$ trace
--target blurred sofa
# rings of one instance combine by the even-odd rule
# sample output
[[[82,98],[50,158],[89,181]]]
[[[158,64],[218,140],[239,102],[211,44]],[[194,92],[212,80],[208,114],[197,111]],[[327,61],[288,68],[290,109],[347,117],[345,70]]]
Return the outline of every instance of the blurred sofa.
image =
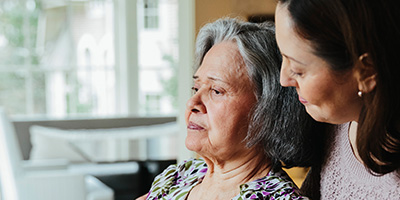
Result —
[[[44,163],[59,167],[64,164],[69,170],[92,175],[114,190],[114,196],[116,200],[133,199],[146,193],[150,187],[151,183],[155,176],[165,169],[168,165],[176,163],[177,149],[169,149],[169,153],[165,155],[166,142],[171,147],[176,146],[177,125],[175,117],[120,117],[118,118],[108,118],[88,119],[84,118],[74,119],[37,119],[33,120],[19,119],[14,119],[13,123],[21,148],[24,159],[37,163]]]

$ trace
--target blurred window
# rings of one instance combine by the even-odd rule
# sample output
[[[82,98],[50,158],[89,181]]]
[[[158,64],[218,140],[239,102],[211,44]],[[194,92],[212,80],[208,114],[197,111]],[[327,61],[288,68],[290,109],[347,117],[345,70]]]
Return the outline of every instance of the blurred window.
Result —
[[[144,22],[144,28],[149,29],[157,29],[158,27],[159,14],[158,5],[158,0],[144,0]]]
[[[0,0],[0,106],[5,107],[10,114],[22,116],[33,115],[45,115],[51,117],[64,117],[74,115],[97,116],[110,116],[128,113],[120,113],[129,109],[119,107],[122,95],[117,93],[119,85],[129,85],[121,80],[117,72],[119,67],[116,52],[122,53],[123,49],[116,49],[115,41],[116,27],[117,0]],[[177,0],[135,0],[137,4],[137,22],[132,22],[127,26],[136,26],[137,33],[138,66],[129,66],[138,68],[139,80],[134,80],[138,87],[138,91],[134,91],[138,97],[138,110],[127,114],[152,115],[176,115],[176,97],[177,93],[176,66],[178,55],[177,33],[178,25],[177,12],[178,6]]]

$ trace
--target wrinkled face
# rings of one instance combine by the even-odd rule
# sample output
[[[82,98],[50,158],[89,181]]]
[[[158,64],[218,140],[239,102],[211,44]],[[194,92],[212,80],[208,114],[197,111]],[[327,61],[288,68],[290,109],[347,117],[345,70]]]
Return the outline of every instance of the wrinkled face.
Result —
[[[247,134],[248,126],[248,116],[251,108],[255,105],[256,101],[252,86],[247,73],[246,68],[237,46],[235,42],[223,42],[213,46],[206,54],[201,65],[194,76],[193,96],[188,101],[185,115],[187,127],[186,147],[190,150],[197,152],[202,156],[211,157],[217,159],[232,159],[232,157],[239,156],[247,151],[243,140]]]
[[[328,64],[322,59],[313,53],[313,49],[309,42],[298,35],[293,28],[293,22],[285,5],[278,4],[276,11],[276,36],[277,42],[283,57],[280,82],[284,86],[291,86],[296,88],[299,96],[299,101],[304,104],[308,113],[317,121],[339,124],[351,121],[357,121],[361,108],[361,99],[357,95],[358,90],[357,81],[354,71],[347,72],[343,72],[340,77],[338,75],[334,75]]]

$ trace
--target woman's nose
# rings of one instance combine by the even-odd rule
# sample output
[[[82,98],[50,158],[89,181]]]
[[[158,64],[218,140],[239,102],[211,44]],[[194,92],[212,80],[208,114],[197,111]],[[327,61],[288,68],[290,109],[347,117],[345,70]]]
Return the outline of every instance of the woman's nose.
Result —
[[[203,113],[203,114],[207,112],[206,109],[206,108],[202,99],[202,94],[201,96],[200,91],[198,91],[188,100],[186,106],[186,110],[195,113]]]
[[[280,84],[285,87],[289,87],[292,86],[296,87],[296,80],[292,78],[289,74],[290,73],[288,68],[283,64],[282,65],[282,66],[280,74]]]

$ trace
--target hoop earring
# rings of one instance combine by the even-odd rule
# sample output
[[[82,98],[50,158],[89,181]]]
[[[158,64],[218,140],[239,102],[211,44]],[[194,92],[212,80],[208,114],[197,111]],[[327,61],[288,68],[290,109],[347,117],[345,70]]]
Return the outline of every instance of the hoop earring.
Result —
[[[358,91],[358,93],[357,93],[359,97],[362,97],[363,94],[362,91]]]

